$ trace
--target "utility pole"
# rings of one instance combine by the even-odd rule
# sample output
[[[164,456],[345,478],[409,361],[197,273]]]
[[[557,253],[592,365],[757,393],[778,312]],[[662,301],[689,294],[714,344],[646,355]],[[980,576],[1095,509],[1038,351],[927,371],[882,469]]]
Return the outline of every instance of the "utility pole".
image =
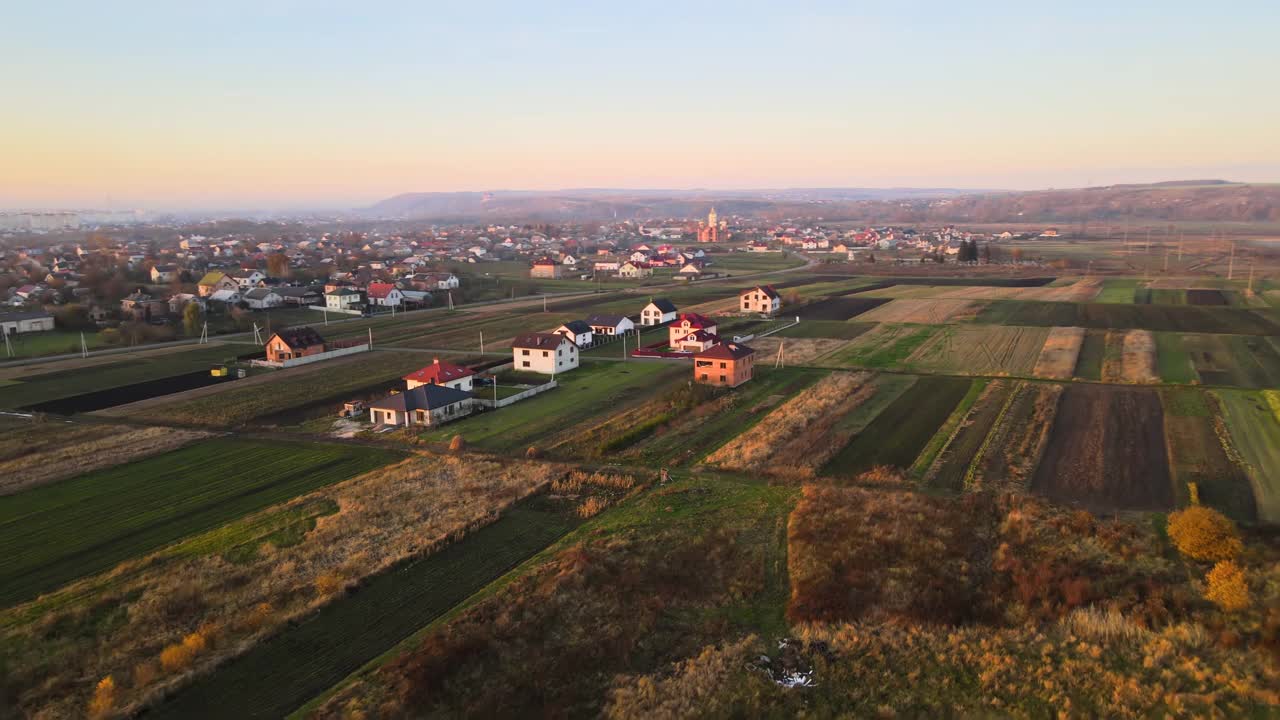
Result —
[[[543,311],[545,314],[548,310],[547,309],[547,298],[546,294],[543,294]]]
[[[85,337],[83,331],[80,333],[81,349],[81,354],[82,358],[88,357],[88,351],[86,342]]]
[[[372,329],[371,326],[368,330],[368,347],[371,352],[373,348]]]
[[[622,359],[624,362],[627,360],[627,356],[626,341],[627,333],[622,333],[623,349]]]
[[[480,354],[483,355],[484,353],[484,343],[483,330],[479,330],[480,340]]]
[[[208,325],[207,320],[203,322],[201,338],[200,339],[199,344],[208,344]]]
[[[1229,261],[1228,276],[1227,280],[1231,280],[1233,278],[1234,260],[1236,243],[1235,243],[1234,239],[1231,244],[1231,248]]]
[[[1254,261],[1251,255],[1249,265],[1249,272],[1247,292],[1248,295],[1253,295],[1254,266]]]
[[[0,334],[2,334],[4,338],[5,345],[7,357],[13,357],[14,353],[9,336],[9,333],[4,331],[0,328]]]
[[[1179,234],[1178,251],[1178,260],[1181,264],[1183,257],[1184,237],[1184,233],[1180,230]]]
[[[1169,257],[1170,251],[1167,247],[1164,258],[1164,264],[1163,271],[1166,275],[1168,273]]]

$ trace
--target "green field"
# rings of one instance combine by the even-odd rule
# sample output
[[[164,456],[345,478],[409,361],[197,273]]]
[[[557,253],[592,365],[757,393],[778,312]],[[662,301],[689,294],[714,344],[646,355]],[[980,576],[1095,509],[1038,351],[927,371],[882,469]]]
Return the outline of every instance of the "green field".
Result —
[[[993,300],[979,313],[974,322],[990,324],[1035,326],[1072,326],[1099,329],[1144,329],[1156,331],[1258,335],[1280,335],[1280,328],[1271,311],[1228,307],[1048,302],[1011,300]]]
[[[81,577],[105,571],[120,562],[189,535],[199,533],[256,510],[358,475],[401,458],[393,451],[351,446],[215,439],[149,458],[95,472],[0,499],[0,547],[7,549],[0,561],[0,605],[12,605]]]
[[[1254,388],[1280,388],[1280,354],[1269,338],[1246,336],[1212,335],[1185,335],[1183,339],[1183,344],[1199,377],[1204,384]]]
[[[821,468],[820,475],[840,477],[854,477],[878,465],[885,465],[905,469],[910,468],[925,446],[968,392],[971,384],[969,379],[934,376],[924,376],[892,403]]]
[[[1073,375],[1078,378],[1097,381],[1101,379],[1102,367],[1106,351],[1106,332],[1099,330],[1088,330],[1077,359],[1077,364]]]
[[[657,393],[659,388],[679,378],[684,379],[690,375],[689,364],[680,362],[633,361],[589,363],[569,372],[556,376],[557,388],[507,407],[483,413],[427,431],[422,437],[434,442],[448,443],[454,435],[462,435],[468,443],[489,450],[521,450],[594,417],[615,410],[623,403],[647,399]]]
[[[1110,303],[1126,304],[1135,302],[1135,292],[1140,281],[1136,279],[1124,279],[1110,278],[1104,280],[1102,289],[1095,299],[1096,303]]]
[[[713,263],[708,269],[717,272],[727,272],[737,275],[758,272],[762,272],[797,267],[805,264],[805,260],[790,254],[780,253],[753,253],[738,252],[725,254],[713,254],[708,257]]]
[[[1247,471],[1254,490],[1258,519],[1270,523],[1280,522],[1280,423],[1262,395],[1258,393],[1234,390],[1221,390],[1214,393],[1221,402],[1223,414],[1234,447],[1247,464]]]
[[[897,368],[918,348],[939,331],[941,326],[880,324],[874,332],[863,333],[852,343],[825,357],[822,364],[840,367],[873,368]]]
[[[1190,356],[1185,348],[1182,335],[1175,333],[1156,333],[1157,371],[1162,381],[1167,383],[1188,384],[1197,383],[1200,379],[1192,364]]]
[[[53,330],[49,331],[25,333],[9,336],[10,348],[14,358],[25,358],[49,355],[78,354],[81,350],[81,335],[80,331],[64,330]],[[98,349],[106,345],[98,332],[85,331],[84,335],[85,343],[90,350]],[[0,341],[0,360],[10,357],[5,351],[3,343]]]
[[[1257,517],[1255,496],[1249,479],[1243,469],[1229,458],[1215,429],[1215,409],[1219,403],[1200,388],[1168,388],[1160,390],[1166,443],[1169,455],[1171,474],[1178,506],[1187,506],[1190,502],[1189,484],[1195,483],[1201,503],[1217,509],[1240,522],[1253,522]]]
[[[360,668],[571,530],[576,525],[575,516],[546,499],[533,498],[508,509],[499,520],[428,556],[402,564],[370,579],[364,585],[190,685],[147,715],[163,718],[283,717]]]

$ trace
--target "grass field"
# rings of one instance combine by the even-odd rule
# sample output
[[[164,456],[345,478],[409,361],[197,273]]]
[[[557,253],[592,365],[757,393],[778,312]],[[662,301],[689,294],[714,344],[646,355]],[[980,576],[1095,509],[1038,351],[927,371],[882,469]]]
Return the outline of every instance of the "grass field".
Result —
[[[1254,490],[1258,519],[1270,523],[1280,523],[1280,423],[1265,399],[1260,393],[1231,390],[1223,390],[1214,393],[1221,402],[1223,415],[1232,445],[1244,462]]]
[[[1155,333],[1156,349],[1157,371],[1163,383],[1190,384],[1199,382],[1200,378],[1192,364],[1190,356],[1185,348],[1182,335],[1175,333]]]
[[[106,570],[119,562],[188,535],[195,534],[255,510],[335,482],[339,482],[400,458],[398,452],[347,446],[214,439],[143,460],[95,472],[0,499],[0,546],[7,550],[0,562],[0,606],[25,600],[77,578]]]
[[[1230,386],[1246,388],[1280,388],[1280,354],[1268,338],[1247,336],[1209,335],[1185,335],[1181,340],[1196,374],[1204,384]]]
[[[887,324],[880,324],[871,331],[861,334],[851,343],[824,358],[822,364],[835,367],[887,368],[898,367],[922,345],[940,330],[942,326],[930,326]]]
[[[910,468],[922,450],[969,390],[971,380],[956,378],[928,376],[920,378],[891,404],[887,407],[830,460],[821,468],[820,475],[841,477],[854,477],[878,465],[886,465],[906,469]]]
[[[1030,375],[1035,367],[1049,333],[1049,329],[1005,326],[949,325],[937,331],[902,362],[904,368],[961,374],[1002,375]]]
[[[1179,507],[1190,503],[1189,483],[1197,485],[1200,502],[1223,512],[1235,520],[1248,523],[1256,520],[1256,505],[1252,487],[1245,471],[1230,459],[1216,431],[1216,401],[1203,390],[1192,388],[1165,388],[1160,391],[1164,414],[1164,428],[1175,492]]]
[[[740,253],[714,254],[709,257],[713,263],[710,267],[711,271],[728,272],[736,275],[777,270],[801,266],[805,264],[805,260],[794,255],[781,253]]]
[[[551,445],[555,436],[594,416],[615,410],[623,403],[646,399],[668,383],[688,377],[690,371],[687,363],[649,361],[624,363],[604,362],[586,364],[572,371],[557,376],[557,388],[507,407],[483,413],[427,431],[423,436],[431,442],[448,443],[454,435],[462,435],[468,443],[488,450],[519,450],[548,441]]]
[[[1079,378],[1089,380],[1100,380],[1106,351],[1106,332],[1098,330],[1088,330],[1086,334],[1079,353],[1073,376]]]
[[[1113,304],[1127,304],[1135,302],[1135,292],[1140,281],[1136,279],[1109,278],[1104,281],[1102,291],[1095,297],[1095,302]]]
[[[1280,335],[1280,326],[1270,314],[1273,311],[1226,307],[1083,303],[1058,303],[1003,300],[994,300],[977,314],[976,323],[1033,326],[1073,326],[1098,329],[1142,329],[1156,331],[1258,335]],[[862,319],[869,319],[892,304],[863,315]]]
[[[807,320],[774,333],[774,337],[799,338],[813,338],[854,339],[876,327],[875,323],[867,323],[844,321],[814,320]]]
[[[355,591],[193,683],[147,716],[163,718],[280,717],[288,714],[378,656],[571,530],[576,524],[576,516],[548,500],[533,497],[511,508],[497,521],[424,558],[403,564],[371,579]]]

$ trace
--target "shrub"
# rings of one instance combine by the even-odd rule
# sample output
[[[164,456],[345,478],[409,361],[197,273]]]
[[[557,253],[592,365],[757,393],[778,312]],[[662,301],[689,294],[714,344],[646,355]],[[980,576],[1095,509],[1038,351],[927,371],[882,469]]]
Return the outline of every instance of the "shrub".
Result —
[[[462,435],[458,434],[453,437],[449,446],[449,450],[453,452],[459,452],[465,449],[465,441]]]
[[[605,509],[609,504],[606,499],[595,497],[591,497],[579,505],[576,512],[582,519],[589,519]]]
[[[526,451],[525,455],[527,459],[535,459],[539,458],[541,454],[539,449],[535,446],[529,446]]]
[[[1232,560],[1223,560],[1216,563],[1206,578],[1206,598],[1228,612],[1243,610],[1250,604],[1249,590],[1243,569]]]
[[[319,574],[314,583],[316,592],[320,595],[329,595],[334,594],[342,590],[346,582],[345,578],[338,572],[333,571]]]
[[[88,708],[88,715],[94,718],[105,717],[114,710],[116,702],[116,687],[113,677],[108,675],[99,682],[96,687]]]
[[[1228,560],[1237,557],[1243,548],[1234,523],[1217,511],[1204,506],[1193,506],[1170,514],[1168,522],[1168,534],[1179,551],[1186,556],[1197,560],[1210,561]]]
[[[160,654],[160,663],[164,670],[171,673],[181,672],[189,666],[194,658],[194,653],[182,643],[178,643],[165,647]]]

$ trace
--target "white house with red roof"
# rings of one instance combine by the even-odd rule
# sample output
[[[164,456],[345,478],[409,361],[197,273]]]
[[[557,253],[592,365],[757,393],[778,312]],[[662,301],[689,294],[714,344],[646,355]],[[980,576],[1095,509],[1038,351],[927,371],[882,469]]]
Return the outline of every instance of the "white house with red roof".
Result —
[[[720,337],[713,333],[708,332],[704,330],[697,330],[680,338],[679,346],[673,345],[672,347],[683,352],[703,352],[713,347],[721,342]]]
[[[686,336],[700,330],[715,335],[718,329],[716,322],[698,313],[681,313],[675,321],[669,325],[669,347],[679,347],[682,339]]]
[[[394,285],[390,283],[370,283],[366,290],[366,297],[370,305],[389,307],[396,307],[404,305],[405,295]]]
[[[408,390],[424,385],[439,385],[469,392],[473,390],[473,380],[475,373],[468,368],[439,360],[435,357],[432,364],[404,376]]]

